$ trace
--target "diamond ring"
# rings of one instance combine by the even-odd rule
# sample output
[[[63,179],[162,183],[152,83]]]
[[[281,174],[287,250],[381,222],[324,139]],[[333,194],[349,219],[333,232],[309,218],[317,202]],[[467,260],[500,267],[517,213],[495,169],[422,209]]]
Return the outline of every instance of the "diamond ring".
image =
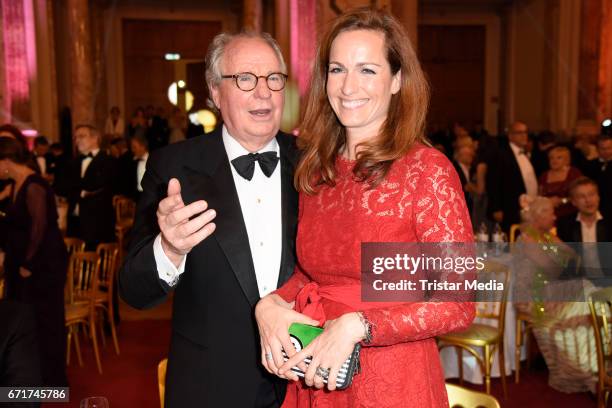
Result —
[[[316,368],[315,375],[316,375],[324,379],[328,379],[330,371],[330,369],[323,368],[320,366]]]

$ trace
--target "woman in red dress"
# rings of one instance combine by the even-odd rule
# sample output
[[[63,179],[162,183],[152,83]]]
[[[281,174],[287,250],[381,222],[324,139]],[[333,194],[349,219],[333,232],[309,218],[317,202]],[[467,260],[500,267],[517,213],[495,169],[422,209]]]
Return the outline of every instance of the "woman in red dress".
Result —
[[[445,301],[434,294],[434,302],[422,301],[389,305],[361,300],[361,269],[360,248],[361,242],[473,242],[472,228],[459,179],[452,165],[443,154],[425,144],[423,132],[428,102],[428,86],[407,35],[399,23],[387,13],[362,9],[338,17],[322,40],[315,63],[309,96],[299,139],[303,154],[294,178],[301,194],[297,244],[298,266],[292,278],[274,293],[262,298],[255,311],[261,336],[263,365],[272,373],[291,380],[283,407],[447,407],[448,403],[435,336],[468,327],[474,317],[474,304],[466,301]],[[325,328],[323,333],[297,354],[288,337],[288,328],[293,322],[310,323],[314,319]],[[363,344],[360,358],[361,371],[346,390],[335,390],[336,374],[357,343]],[[289,368],[300,363],[307,356],[313,356],[303,382]],[[292,357],[283,365],[282,348]],[[326,371],[330,374],[328,384],[322,381]]]

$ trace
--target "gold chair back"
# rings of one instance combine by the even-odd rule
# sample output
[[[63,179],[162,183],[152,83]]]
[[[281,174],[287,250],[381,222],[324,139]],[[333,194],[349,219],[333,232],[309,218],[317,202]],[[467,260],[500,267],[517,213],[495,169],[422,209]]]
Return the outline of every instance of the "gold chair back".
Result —
[[[117,243],[101,243],[96,247],[96,252],[100,257],[100,266],[99,281],[101,286],[110,290],[111,290],[114,278],[118,265],[117,266],[118,261],[119,247]]]
[[[158,365],[158,384],[160,400],[160,404],[161,408],[164,408],[165,386],[165,382],[167,366],[167,358],[162,360],[161,360],[159,364]]]
[[[501,374],[504,397],[507,391],[505,375],[504,344],[505,317],[507,304],[510,276],[510,271],[507,266],[491,260],[484,262],[484,268],[477,275],[479,282],[496,281],[503,284],[502,292],[491,290],[481,291],[476,303],[476,317],[491,320],[483,322],[474,322],[466,329],[462,331],[447,333],[437,337],[439,349],[450,347],[456,348],[460,383],[463,384],[463,349],[475,357],[484,376],[485,389],[488,395],[491,389],[490,382],[490,376],[495,349],[497,350]],[[480,354],[478,350],[482,350],[484,355]]]
[[[597,386],[598,404],[598,408],[602,408],[606,406],[609,392],[612,391],[612,377],[608,373],[608,368],[612,359],[612,337],[611,333],[612,313],[612,287],[608,287],[597,291],[591,294],[589,301],[589,305],[596,346],[598,369],[598,381]]]
[[[496,291],[484,291],[485,295],[491,296],[490,298],[478,299],[476,310],[476,316],[497,321],[497,327],[502,334],[505,328],[505,319],[508,295],[508,290],[510,275],[509,269],[506,265],[493,261],[485,261],[483,271],[480,273],[488,277],[484,281],[495,280],[503,284],[503,291],[500,296]]]
[[[115,196],[113,199],[114,209],[115,207],[116,220],[117,224],[127,221],[130,222],[134,220],[135,214],[136,206],[135,202],[131,199],[127,197],[123,196]]]
[[[68,293],[67,303],[72,304],[79,300],[91,299],[95,299],[95,294],[97,290],[97,284],[100,265],[100,256],[95,252],[77,252],[72,254],[69,263],[67,284],[68,286],[67,295]]]
[[[83,252],[85,249],[85,242],[82,240],[78,238],[74,237],[64,237],[64,242],[67,249],[68,255],[70,256],[74,253],[79,252]]]
[[[461,387],[457,385],[446,383],[446,388],[448,396],[450,408],[500,408],[500,405],[496,398],[490,395]]]
[[[512,224],[510,228],[509,237],[509,242],[512,243],[516,242],[516,238],[518,237],[518,233],[520,233],[520,224]]]

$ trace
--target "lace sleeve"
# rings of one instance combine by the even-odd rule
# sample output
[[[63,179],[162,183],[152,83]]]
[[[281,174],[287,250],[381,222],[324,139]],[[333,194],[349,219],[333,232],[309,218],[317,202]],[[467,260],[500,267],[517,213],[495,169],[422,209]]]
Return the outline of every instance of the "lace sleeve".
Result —
[[[298,293],[305,285],[311,281],[311,280],[301,269],[298,265],[296,265],[294,273],[288,281],[281,287],[272,293],[278,294],[287,302],[293,302],[295,299]]]
[[[366,310],[361,312],[370,325],[371,340],[367,346],[382,346],[423,339],[466,328],[472,321],[475,315],[475,305],[465,293],[445,292],[433,292],[428,302],[413,302],[387,308]],[[428,161],[419,181],[413,203],[414,219],[417,237],[420,242],[473,242],[473,232],[459,178],[446,158],[437,152],[431,156],[423,159]]]
[[[38,184],[33,183],[28,186],[26,194],[26,200],[28,212],[31,218],[31,224],[30,237],[23,266],[31,271],[33,259],[40,246],[47,228],[47,211],[46,192],[44,188]]]

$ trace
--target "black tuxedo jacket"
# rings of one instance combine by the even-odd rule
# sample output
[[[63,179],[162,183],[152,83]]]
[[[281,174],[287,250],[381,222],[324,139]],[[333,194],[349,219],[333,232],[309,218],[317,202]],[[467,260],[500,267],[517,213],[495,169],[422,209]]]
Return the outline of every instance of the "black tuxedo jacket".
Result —
[[[114,242],[114,225],[115,217],[112,202],[117,174],[116,160],[101,150],[91,161],[83,177],[80,177],[82,158],[78,158],[73,162],[71,180],[72,178],[69,200],[69,214],[72,214],[77,203],[79,204],[79,223],[80,237],[87,243]],[[87,191],[86,197],[81,197],[81,190]]]
[[[508,142],[502,141],[495,158],[490,165],[486,180],[488,200],[488,214],[491,215],[497,211],[503,211],[504,215],[503,218],[502,227],[505,231],[509,231],[511,225],[516,224],[520,222],[520,210],[519,199],[520,195],[526,193],[526,188],[524,184],[518,163]]]
[[[459,163],[455,160],[453,160],[452,163],[457,173],[461,183],[464,194],[465,199],[468,209],[471,215],[473,207],[473,200],[470,194],[466,189],[466,186],[470,180],[466,178],[466,177]],[[470,168],[470,173],[472,172]]]
[[[175,288],[173,311],[173,335],[168,365],[166,402],[170,408],[187,406],[218,407],[252,407],[261,384],[268,382],[275,387],[279,400],[284,396],[284,382],[272,377],[261,367],[259,337],[254,316],[254,307],[260,298],[246,229],[228,158],[223,145],[221,127],[214,132],[171,145],[150,154],[142,184],[144,190],[138,204],[131,248],[119,276],[121,296],[131,305],[137,308],[147,308],[164,301],[170,289],[158,276],[153,249],[154,240],[159,232],[156,215],[158,204],[167,194],[167,184],[171,178],[177,178],[181,185],[181,193],[185,205],[203,198],[217,212],[215,232],[195,247],[187,256],[185,270]],[[298,195],[293,185],[293,172],[297,159],[294,136],[279,132],[276,137],[279,144],[282,193],[282,256],[278,284],[282,285],[293,272],[295,264],[295,241],[297,222]]]

